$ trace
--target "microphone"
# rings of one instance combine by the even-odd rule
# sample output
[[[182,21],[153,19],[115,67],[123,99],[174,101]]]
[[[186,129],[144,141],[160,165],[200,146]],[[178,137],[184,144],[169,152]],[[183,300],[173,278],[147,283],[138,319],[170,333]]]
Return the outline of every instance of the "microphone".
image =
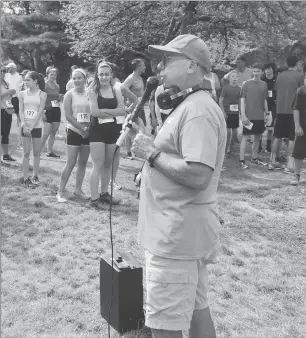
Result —
[[[125,130],[122,132],[116,143],[117,147],[123,146],[122,145],[125,139],[130,131],[132,127],[132,122],[136,122],[142,111],[146,102],[149,98],[151,94],[152,91],[158,87],[159,81],[157,77],[153,76],[147,79],[146,86],[145,90],[142,96],[140,101],[135,108],[132,114],[132,116],[128,123]]]

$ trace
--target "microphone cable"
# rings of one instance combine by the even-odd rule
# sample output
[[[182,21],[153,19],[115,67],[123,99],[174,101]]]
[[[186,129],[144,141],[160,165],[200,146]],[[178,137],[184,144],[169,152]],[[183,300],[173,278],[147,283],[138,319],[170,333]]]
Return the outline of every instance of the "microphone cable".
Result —
[[[111,253],[111,297],[109,306],[108,317],[108,338],[112,338],[110,336],[110,323],[109,325],[110,320],[112,304],[113,296],[113,269],[114,249],[113,241],[112,224],[112,208],[113,192],[114,172],[114,163],[117,151],[121,148],[117,146],[115,149],[113,156],[112,162],[111,181],[111,192],[110,196],[111,196],[109,207],[109,225],[110,233]]]

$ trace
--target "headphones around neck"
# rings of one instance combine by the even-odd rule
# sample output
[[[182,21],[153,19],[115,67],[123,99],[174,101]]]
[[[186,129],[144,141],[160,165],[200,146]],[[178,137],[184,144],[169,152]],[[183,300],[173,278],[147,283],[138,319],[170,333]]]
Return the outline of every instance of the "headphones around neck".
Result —
[[[186,89],[182,91],[176,86],[167,89],[163,92],[157,96],[157,102],[160,109],[165,110],[171,109],[173,110],[181,103],[191,94],[197,91],[202,90],[208,91],[212,89],[210,88],[205,88],[205,86],[201,83]]]

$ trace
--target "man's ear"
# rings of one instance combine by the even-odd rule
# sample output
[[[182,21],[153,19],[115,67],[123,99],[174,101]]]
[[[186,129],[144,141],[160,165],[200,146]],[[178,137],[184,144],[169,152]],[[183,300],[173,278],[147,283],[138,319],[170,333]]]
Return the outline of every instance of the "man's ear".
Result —
[[[194,73],[196,70],[198,66],[197,62],[193,60],[192,59],[189,65],[189,68],[187,69],[187,73],[190,74]]]

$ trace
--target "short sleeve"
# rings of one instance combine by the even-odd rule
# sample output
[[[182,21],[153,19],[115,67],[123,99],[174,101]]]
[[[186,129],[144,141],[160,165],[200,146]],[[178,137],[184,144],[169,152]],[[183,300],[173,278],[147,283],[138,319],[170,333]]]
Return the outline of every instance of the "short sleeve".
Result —
[[[293,100],[292,107],[293,110],[303,111],[303,107],[304,105],[303,100],[303,96],[300,90],[298,89],[296,92],[295,96]]]
[[[217,155],[218,145],[218,127],[214,121],[210,118],[205,115],[204,116],[196,117],[186,122],[183,126],[180,132],[179,137],[179,150],[181,155],[186,162],[193,162],[205,164],[213,169],[215,168]]]
[[[242,85],[240,94],[241,98],[246,98],[247,92],[247,84],[244,82]]]
[[[222,91],[221,92],[220,97],[224,98],[226,96],[226,92],[227,86],[223,86],[225,87],[222,87]]]

